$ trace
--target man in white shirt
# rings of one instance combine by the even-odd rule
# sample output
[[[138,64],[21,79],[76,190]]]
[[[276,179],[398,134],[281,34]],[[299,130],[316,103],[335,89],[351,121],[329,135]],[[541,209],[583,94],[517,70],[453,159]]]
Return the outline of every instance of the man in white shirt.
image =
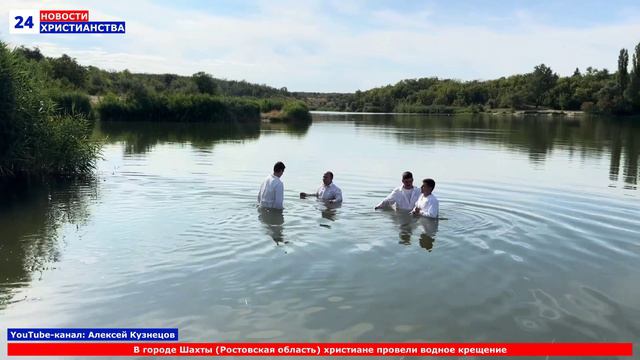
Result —
[[[383,200],[374,208],[377,210],[385,207],[389,207],[395,204],[396,210],[398,210],[410,212],[414,207],[420,195],[420,189],[413,186],[413,177],[411,172],[407,171],[402,174],[402,185],[396,188]]]
[[[333,179],[334,175],[331,171],[324,172],[324,174],[322,179],[323,183],[318,189],[315,193],[309,193],[301,192],[300,195],[301,198],[305,198],[308,196],[314,196],[326,202],[331,203],[339,203],[343,201],[341,189],[333,183]]]
[[[428,178],[430,179],[424,179],[421,188],[422,193],[416,203],[412,214],[432,218],[438,218],[439,208],[439,202],[437,198],[432,193],[435,187],[435,180]]]
[[[273,168],[273,173],[266,178],[262,184],[258,196],[258,200],[260,207],[264,208],[283,209],[283,194],[284,190],[282,181],[280,179],[284,172],[286,166],[281,162],[277,162]]]

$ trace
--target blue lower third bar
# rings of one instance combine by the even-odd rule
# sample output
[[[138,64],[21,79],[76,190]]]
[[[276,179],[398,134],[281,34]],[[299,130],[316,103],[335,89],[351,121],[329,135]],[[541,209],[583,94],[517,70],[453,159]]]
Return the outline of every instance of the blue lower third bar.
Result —
[[[178,328],[9,328],[7,331],[7,341],[74,341],[78,342],[83,341],[178,341]]]
[[[97,33],[120,34],[124,34],[126,31],[125,21],[115,22],[93,22],[40,22],[40,33],[43,34],[68,33],[86,33],[93,34]]]

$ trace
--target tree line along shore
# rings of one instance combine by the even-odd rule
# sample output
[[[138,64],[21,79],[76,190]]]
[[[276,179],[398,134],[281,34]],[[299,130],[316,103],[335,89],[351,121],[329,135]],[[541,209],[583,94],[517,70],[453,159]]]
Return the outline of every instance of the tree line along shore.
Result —
[[[583,73],[577,68],[572,76],[560,77],[544,64],[536,66],[531,73],[515,75],[494,80],[465,82],[451,79],[426,78],[402,80],[396,84],[348,94],[295,92],[247,82],[219,79],[201,71],[187,77],[173,74],[140,74],[123,71],[108,71],[92,66],[83,66],[70,56],[46,57],[36,48],[18,47],[10,50],[4,42],[0,45],[0,179],[26,175],[50,175],[71,176],[91,174],[100,150],[100,141],[90,137],[90,121],[97,118],[103,121],[163,121],[186,122],[259,123],[261,119],[297,124],[311,122],[310,110],[447,114],[466,112],[512,113],[516,111],[523,113],[567,113],[580,112],[621,115],[640,115],[640,43],[635,47],[630,66],[628,50],[622,48],[618,55],[618,70],[614,73],[589,67]]]
[[[202,72],[189,76],[170,74],[134,74],[127,71],[107,71],[91,66],[82,66],[74,59],[66,55],[56,58],[44,56],[38,48],[19,47],[12,49],[0,41],[0,180],[19,178],[26,176],[87,176],[92,173],[101,147],[100,140],[91,137],[91,121],[98,118],[102,121],[145,121],[239,123],[260,124],[262,118],[294,125],[311,123],[311,116],[305,103],[295,98],[284,88],[280,89],[239,81],[220,80]]]
[[[395,84],[352,93],[296,93],[297,97],[304,100],[312,110],[364,112],[426,113],[431,114],[478,113],[562,113],[571,115],[578,112],[613,115],[640,115],[640,42],[635,48],[630,61],[629,50],[621,49],[618,55],[618,67],[616,72],[588,67],[582,71],[577,68],[571,76],[560,77],[544,64],[537,65],[531,73],[514,75],[493,80],[479,81],[462,81],[450,79],[440,79],[435,77],[403,80]]]

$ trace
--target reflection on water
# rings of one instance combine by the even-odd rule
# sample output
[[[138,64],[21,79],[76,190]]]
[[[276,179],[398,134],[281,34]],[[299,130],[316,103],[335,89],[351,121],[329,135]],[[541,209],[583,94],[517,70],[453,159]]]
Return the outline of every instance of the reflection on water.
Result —
[[[258,209],[260,222],[263,224],[267,234],[273,239],[276,244],[287,243],[284,239],[283,234],[283,230],[284,218],[282,209],[277,209],[265,208],[259,207]]]
[[[616,118],[588,117],[570,118],[554,116],[528,116],[522,117],[510,116],[468,115],[452,116],[380,115],[358,115],[354,114],[336,115],[317,114],[318,119],[326,121],[349,121],[360,127],[391,127],[395,129],[393,133],[400,141],[408,143],[450,143],[473,144],[478,142],[506,146],[511,149],[528,153],[531,163],[543,163],[554,149],[568,151],[571,155],[596,157],[610,154],[610,180],[616,182],[621,179],[627,189],[636,189],[640,172],[639,162],[640,146],[640,118]],[[622,177],[618,176],[622,165]]]
[[[302,136],[306,135],[311,125],[312,121],[302,121],[293,123],[289,122],[262,122],[262,129],[266,131],[272,131],[283,132],[293,136]]]
[[[55,269],[55,263],[59,261],[63,250],[58,231],[65,223],[80,226],[89,219],[88,205],[90,200],[96,198],[96,187],[93,181],[75,182],[66,182],[62,180],[54,180],[49,183],[22,180],[21,182],[0,183],[0,227],[1,231],[0,242],[0,311],[10,303],[16,289],[29,285],[30,281],[38,280],[44,271]]]
[[[310,126],[293,129],[286,124],[259,124],[260,128],[237,125],[100,123],[96,131],[109,136],[94,183],[64,183],[3,190],[0,206],[0,322],[6,327],[178,327],[183,341],[464,341],[468,342],[631,341],[640,337],[640,242],[640,206],[638,200],[638,126],[636,122],[594,118],[565,120],[552,118],[385,116],[318,114]],[[397,183],[397,175],[408,168],[418,180],[430,176],[438,182],[436,193],[440,201],[440,221],[406,214],[372,209]],[[256,195],[265,172],[277,159],[285,161],[284,211],[256,210]],[[327,168],[340,175],[339,184],[347,200],[341,207],[299,197],[299,191],[318,187],[318,175]]]
[[[399,244],[406,245],[411,245],[414,232],[418,234],[419,243],[421,247],[426,248],[427,244],[429,246],[428,250],[430,251],[433,246],[438,229],[439,220],[425,217],[417,217],[409,213],[398,211],[383,211],[387,213],[399,230]]]
[[[321,210],[322,219],[323,218],[332,221],[336,221],[336,217],[338,210],[342,205],[342,203],[337,203],[323,202],[322,200],[318,200],[318,202],[322,203]]]
[[[131,154],[143,154],[149,152],[158,144],[171,143],[189,143],[195,148],[209,148],[217,142],[222,141],[257,139],[260,133],[260,124],[252,123],[177,123],[155,122],[98,122],[95,129],[96,133],[107,138],[109,142],[125,142],[125,152]]]
[[[438,230],[439,222],[440,220],[436,218],[436,219],[424,217],[419,217],[418,221],[422,227],[422,231],[420,235],[419,243],[421,247],[430,252],[432,250],[435,239],[436,234]]]

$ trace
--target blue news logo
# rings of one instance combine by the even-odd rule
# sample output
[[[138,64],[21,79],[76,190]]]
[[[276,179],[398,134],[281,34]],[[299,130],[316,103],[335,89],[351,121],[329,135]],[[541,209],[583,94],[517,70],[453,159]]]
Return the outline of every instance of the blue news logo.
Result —
[[[92,34],[122,34],[126,33],[126,25],[124,21],[89,21],[89,10],[11,10],[9,15],[10,17],[10,34],[58,34],[62,33],[77,34],[83,33]]]

